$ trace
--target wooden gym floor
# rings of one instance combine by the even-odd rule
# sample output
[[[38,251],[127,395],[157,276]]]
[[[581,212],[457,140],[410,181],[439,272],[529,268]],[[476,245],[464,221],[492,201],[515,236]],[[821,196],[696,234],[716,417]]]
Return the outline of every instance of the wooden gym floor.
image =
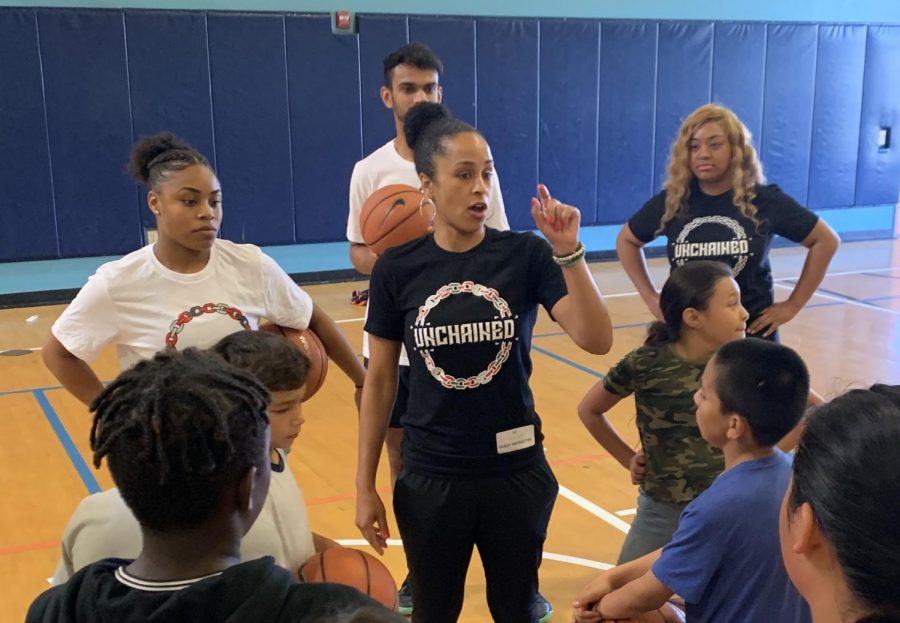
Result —
[[[60,535],[74,507],[89,492],[113,486],[106,468],[92,469],[88,441],[90,419],[85,408],[66,393],[44,367],[37,350],[62,306],[0,310],[0,453],[0,485],[6,496],[0,515],[0,622],[21,621],[31,600],[44,589],[58,559]],[[624,354],[641,343],[649,316],[617,262],[593,264],[593,273],[608,302],[616,329],[613,351],[603,357],[582,353],[543,312],[535,329],[533,389],[544,424],[546,452],[562,487],[551,522],[541,574],[541,590],[555,606],[557,622],[568,621],[572,595],[597,571],[615,560],[635,506],[636,489],[629,482],[628,474],[597,445],[579,423],[575,409],[584,391]],[[900,243],[891,241],[844,244],[817,295],[782,333],[784,342],[800,351],[811,368],[814,389],[828,398],[849,388],[877,382],[900,383]],[[324,388],[306,406],[306,425],[288,461],[305,492],[314,531],[361,547],[353,521],[357,417],[352,404],[352,385],[333,364]],[[364,282],[309,286],[308,291],[340,324],[352,345],[360,349],[363,310],[349,305],[350,290],[365,286]],[[471,623],[490,621],[485,601],[484,579],[476,556],[469,574],[462,622]],[[800,271],[806,253],[790,247],[773,251],[777,297],[785,298]],[[613,423],[634,443],[633,402],[626,399],[612,412]],[[109,348],[94,366],[103,380],[114,378],[117,368],[113,349]],[[399,581],[406,574],[401,549],[390,546],[384,560]],[[652,260],[651,265],[656,283],[661,286],[667,272],[662,260]],[[388,472],[383,461],[378,480],[389,507]],[[390,516],[393,535],[397,526]]]

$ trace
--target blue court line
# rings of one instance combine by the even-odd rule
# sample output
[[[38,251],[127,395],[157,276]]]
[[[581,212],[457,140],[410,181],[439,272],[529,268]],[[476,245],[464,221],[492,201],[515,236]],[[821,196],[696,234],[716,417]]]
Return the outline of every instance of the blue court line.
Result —
[[[11,395],[27,393],[31,393],[37,391],[42,391],[40,392],[51,390],[64,389],[62,385],[58,386],[50,386],[34,388],[14,390],[10,390],[0,391],[0,396],[7,395]]]
[[[625,324],[613,326],[612,329],[616,330],[632,328],[646,327],[651,321],[646,322]],[[566,335],[565,331],[556,331],[554,332],[549,332],[545,333],[533,334],[531,338],[540,338],[561,336]]]
[[[64,389],[61,385],[34,388],[0,391],[0,396],[28,393],[39,391],[48,391]],[[842,305],[846,303],[838,301],[831,301],[827,302],[804,305],[804,309],[818,308]],[[650,323],[649,322],[633,323],[613,326],[613,330],[645,327]],[[554,337],[566,335],[564,331],[549,332],[533,334],[532,339],[541,338]],[[888,297],[880,297],[877,299],[866,299],[869,300],[883,300],[900,298],[900,295]],[[600,373],[590,372],[595,375]],[[105,386],[109,381],[104,381]],[[573,364],[576,368],[579,364]],[[879,307],[875,305],[870,305],[873,307]],[[547,354],[544,350],[540,352]]]
[[[886,296],[872,297],[866,299],[867,302],[872,302],[890,300],[900,298],[900,295],[890,295]]]
[[[532,350],[536,351],[560,362],[592,376],[604,379],[605,375],[597,371],[582,365],[548,350],[532,344]],[[817,308],[843,305],[847,303],[837,301],[807,305],[803,309],[812,308]],[[564,331],[536,334],[531,337],[535,338],[552,337],[565,335]],[[613,330],[646,326],[649,323],[633,323],[631,324],[614,326]]]
[[[862,275],[886,279],[900,280],[900,276],[897,276],[885,273],[881,273],[863,272]]]
[[[818,287],[816,291],[835,297],[843,299],[847,301],[856,303],[860,305],[876,309],[886,309],[869,301],[873,299],[865,298],[859,298],[836,291],[821,287]],[[789,279],[791,280],[785,280],[784,283],[796,286],[797,280]]]
[[[601,373],[582,365],[561,356],[557,354],[532,344],[532,350],[539,352],[551,358],[577,369],[590,375],[603,379],[606,376]]]
[[[88,491],[91,494],[100,492],[102,489],[81,455],[59,418],[42,389],[30,390],[39,404],[47,420],[53,429]]]

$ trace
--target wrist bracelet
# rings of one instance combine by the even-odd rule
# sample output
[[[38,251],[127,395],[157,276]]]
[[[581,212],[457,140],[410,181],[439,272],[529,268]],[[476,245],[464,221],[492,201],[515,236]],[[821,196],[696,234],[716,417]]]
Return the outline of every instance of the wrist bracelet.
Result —
[[[578,246],[574,252],[568,255],[562,256],[553,255],[553,261],[562,268],[573,266],[579,262],[584,258],[586,251],[583,243],[579,242]]]

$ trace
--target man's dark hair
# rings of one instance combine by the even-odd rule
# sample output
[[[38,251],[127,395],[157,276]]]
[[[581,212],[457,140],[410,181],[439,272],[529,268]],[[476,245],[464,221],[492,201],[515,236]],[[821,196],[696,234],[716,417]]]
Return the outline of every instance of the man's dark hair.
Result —
[[[389,90],[392,86],[393,70],[399,65],[408,65],[423,70],[435,70],[440,76],[443,72],[443,65],[440,59],[426,44],[418,42],[412,42],[391,53],[383,59],[384,77],[384,84]]]

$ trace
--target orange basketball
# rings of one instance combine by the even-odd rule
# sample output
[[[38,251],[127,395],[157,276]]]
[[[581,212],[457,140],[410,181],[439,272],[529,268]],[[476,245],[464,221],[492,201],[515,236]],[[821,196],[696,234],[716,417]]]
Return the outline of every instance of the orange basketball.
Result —
[[[386,566],[373,556],[363,551],[350,548],[332,547],[312,556],[299,568],[300,580],[307,582],[331,582],[351,586],[371,597],[389,609],[396,610],[398,606],[398,596],[396,583]]]
[[[683,611],[670,603],[666,603],[663,607],[656,611],[648,612],[633,618],[627,619],[618,619],[623,623],[685,623],[685,615]]]
[[[320,388],[324,382],[327,373],[328,363],[327,353],[321,341],[315,333],[308,329],[302,331],[269,323],[260,325],[259,330],[279,334],[285,337],[305,354],[310,359],[310,367],[306,384],[307,390],[303,402],[309,400]]]
[[[422,197],[420,192],[411,186],[400,184],[394,184],[377,189],[366,201],[360,214],[360,227],[364,241],[373,252],[380,255],[389,248],[403,244],[426,234],[433,215],[429,205],[423,210],[419,210]]]

